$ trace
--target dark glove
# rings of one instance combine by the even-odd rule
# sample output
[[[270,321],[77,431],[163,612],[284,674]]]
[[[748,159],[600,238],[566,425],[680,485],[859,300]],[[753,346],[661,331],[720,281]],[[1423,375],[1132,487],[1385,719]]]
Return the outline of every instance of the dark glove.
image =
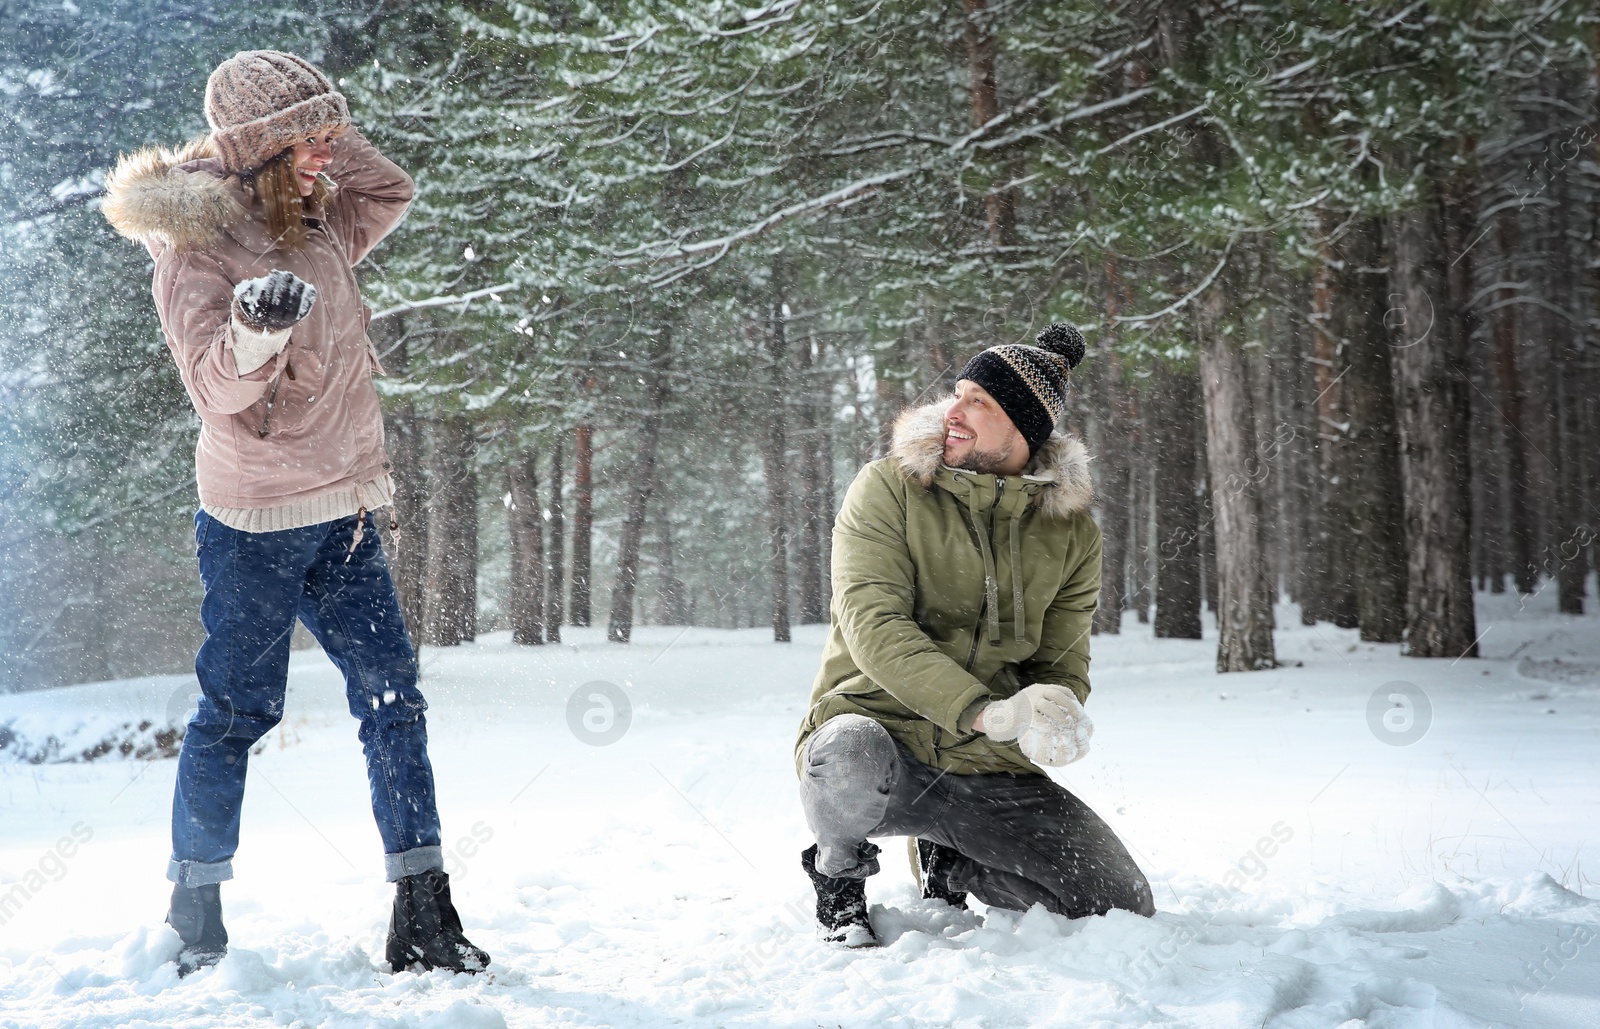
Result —
[[[311,284],[284,270],[274,270],[266,276],[242,281],[234,288],[235,312],[240,320],[260,330],[274,331],[290,327],[305,317],[313,307],[317,297],[317,290]]]

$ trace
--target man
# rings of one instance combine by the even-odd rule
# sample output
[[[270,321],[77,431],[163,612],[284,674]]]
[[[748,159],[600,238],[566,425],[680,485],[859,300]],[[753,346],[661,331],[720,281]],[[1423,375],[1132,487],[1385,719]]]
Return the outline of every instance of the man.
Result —
[[[816,888],[818,930],[823,939],[851,947],[877,944],[866,910],[864,880],[879,869],[873,836],[912,836],[924,895],[963,907],[968,891],[990,906],[1023,911],[1038,902],[1057,914],[1080,917],[1119,908],[1150,916],[1154,910],[1148,882],[1106,823],[1038,767],[1066,765],[1085,754],[1093,727],[1081,704],[1088,696],[1089,634],[1100,585],[1101,535],[1088,510],[1093,489],[1083,444],[1053,429],[1066,404],[1070,372],[1084,356],[1084,339],[1071,325],[1055,324],[1036,336],[1037,346],[1010,344],[982,350],[960,373],[954,399],[910,410],[897,419],[891,456],[865,466],[846,495],[834,528],[832,629],[797,745],[803,807],[817,842],[801,855]]]

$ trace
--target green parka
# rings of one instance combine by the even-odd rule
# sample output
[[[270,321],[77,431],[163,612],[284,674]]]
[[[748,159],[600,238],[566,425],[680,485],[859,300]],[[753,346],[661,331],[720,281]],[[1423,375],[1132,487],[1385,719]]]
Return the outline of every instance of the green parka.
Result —
[[[846,713],[863,714],[882,723],[918,760],[956,774],[996,773],[1044,774],[1013,743],[1000,743],[970,729],[982,702],[1007,697],[1031,683],[1059,683],[1085,702],[1089,691],[1090,629],[1101,583],[1101,534],[1088,509],[1094,495],[1083,443],[1056,431],[1017,477],[956,470],[942,464],[946,402],[906,411],[896,422],[891,456],[864,466],[846,495],[833,532],[831,631],[796,747],[797,762],[809,735],[828,719]]]

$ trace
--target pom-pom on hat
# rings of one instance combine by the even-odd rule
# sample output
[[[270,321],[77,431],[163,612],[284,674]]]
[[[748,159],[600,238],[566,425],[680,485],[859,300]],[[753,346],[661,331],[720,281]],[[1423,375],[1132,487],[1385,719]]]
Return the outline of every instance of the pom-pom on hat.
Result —
[[[1035,345],[1005,344],[989,348],[975,355],[959,373],[958,378],[974,382],[994,397],[1023,436],[1032,455],[1048,439],[1057,421],[1065,411],[1070,373],[1085,357],[1086,343],[1078,328],[1066,323],[1053,323],[1035,336]]]
[[[226,170],[236,174],[257,168],[296,142],[328,126],[340,134],[351,125],[347,101],[318,69],[300,57],[277,50],[242,51],[218,66],[208,78],[205,96],[205,114]]]

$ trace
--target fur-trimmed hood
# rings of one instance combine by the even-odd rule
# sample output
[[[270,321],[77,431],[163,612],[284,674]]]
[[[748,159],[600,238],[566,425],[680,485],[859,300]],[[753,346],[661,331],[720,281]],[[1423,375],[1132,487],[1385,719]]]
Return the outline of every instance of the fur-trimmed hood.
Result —
[[[1056,430],[1031,459],[1023,474],[1027,478],[1044,481],[1034,500],[1043,516],[1054,519],[1063,519],[1090,506],[1095,498],[1087,451],[1080,439]],[[943,462],[946,403],[938,402],[906,410],[895,420],[891,452],[908,476],[925,489],[930,488]]]
[[[154,251],[159,244],[180,251],[209,247],[223,229],[244,219],[248,214],[242,200],[243,188],[237,177],[226,175],[210,137],[202,137],[178,148],[152,147],[121,157],[108,177],[102,211],[117,233],[145,244]]]

